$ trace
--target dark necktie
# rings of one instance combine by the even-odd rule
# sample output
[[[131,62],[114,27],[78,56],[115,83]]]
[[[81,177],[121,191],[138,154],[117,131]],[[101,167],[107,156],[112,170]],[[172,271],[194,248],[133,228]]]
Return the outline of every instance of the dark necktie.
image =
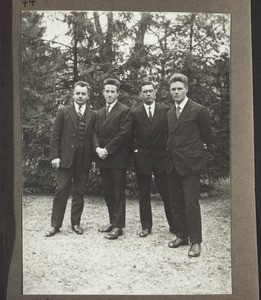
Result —
[[[81,108],[82,108],[82,105],[79,105],[78,110],[78,112],[77,112],[80,119],[82,119],[83,116]]]
[[[181,107],[178,105],[176,108],[176,115],[177,119],[179,119],[181,112]]]
[[[151,108],[149,105],[148,110],[149,114],[149,118],[150,122],[152,122],[152,118],[153,118],[151,110]]]

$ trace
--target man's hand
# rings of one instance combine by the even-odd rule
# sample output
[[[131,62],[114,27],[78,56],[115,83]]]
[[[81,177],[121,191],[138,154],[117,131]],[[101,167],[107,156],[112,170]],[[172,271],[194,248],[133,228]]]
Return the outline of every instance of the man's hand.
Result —
[[[99,158],[104,159],[108,156],[108,153],[106,149],[104,148],[97,147],[96,150],[97,155],[98,153]]]
[[[52,166],[56,169],[60,167],[60,162],[61,162],[60,158],[56,158],[51,161]]]

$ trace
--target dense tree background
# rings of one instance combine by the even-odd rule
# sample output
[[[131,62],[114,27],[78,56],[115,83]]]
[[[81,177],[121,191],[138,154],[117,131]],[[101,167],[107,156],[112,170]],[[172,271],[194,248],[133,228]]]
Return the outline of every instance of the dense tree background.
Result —
[[[229,21],[229,15],[219,14],[170,13],[92,12],[22,12],[22,69],[23,127],[23,177],[25,190],[50,191],[55,187],[55,175],[49,160],[49,141],[51,128],[58,106],[69,104],[72,99],[72,88],[75,81],[82,80],[89,82],[92,88],[89,105],[94,109],[100,109],[105,103],[101,93],[102,80],[109,76],[117,77],[121,82],[121,92],[119,100],[131,108],[140,102],[138,95],[138,83],[145,77],[157,83],[157,101],[171,105],[168,89],[168,79],[175,72],[182,72],[188,76],[190,81],[188,97],[206,106],[210,111],[214,134],[214,144],[209,150],[209,175],[203,178],[203,182],[210,183],[221,178],[229,178]],[[92,170],[88,186],[88,192],[99,192],[98,170]],[[131,169],[128,173],[127,194],[136,195],[137,191],[134,173]]]

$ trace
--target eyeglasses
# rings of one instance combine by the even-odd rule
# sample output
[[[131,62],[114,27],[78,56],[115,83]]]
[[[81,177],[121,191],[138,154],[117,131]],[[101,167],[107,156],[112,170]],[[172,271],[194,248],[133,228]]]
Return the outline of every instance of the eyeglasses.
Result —
[[[144,90],[141,92],[145,94],[154,92],[154,90]]]

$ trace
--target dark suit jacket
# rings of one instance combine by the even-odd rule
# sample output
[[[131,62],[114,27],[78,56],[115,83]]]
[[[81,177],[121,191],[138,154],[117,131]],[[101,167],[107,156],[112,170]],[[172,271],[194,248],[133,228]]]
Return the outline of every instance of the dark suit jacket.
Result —
[[[167,173],[170,174],[174,166],[177,172],[177,173],[184,176],[191,175],[200,175],[206,171],[206,153],[204,149],[203,143],[210,145],[212,142],[212,132],[210,118],[207,108],[189,99],[184,108],[178,120],[176,119],[175,104],[167,114],[169,135],[168,142],[168,148],[169,152],[167,162]]]
[[[69,168],[72,164],[74,157],[75,152],[75,148],[77,144],[77,114],[75,110],[74,104],[63,107],[59,109],[55,119],[51,134],[50,153],[50,159],[61,158],[61,163],[60,167],[65,168]],[[86,169],[90,169],[91,165],[93,149],[92,151],[92,144],[93,132],[95,124],[95,113],[86,104],[86,109],[85,113],[83,117],[85,122],[85,128],[84,151],[84,166]]]
[[[143,104],[137,107],[132,110],[132,137],[131,146],[134,160],[134,164],[136,172],[143,174],[152,174],[153,170],[153,166],[156,173],[161,173],[166,172],[167,143],[167,135],[168,137],[167,128],[167,118],[166,116],[169,109],[167,106],[159,103],[155,103],[155,109],[153,117],[152,122],[150,122]],[[139,151],[134,152],[135,148]]]
[[[128,167],[130,163],[129,143],[130,139],[131,127],[131,118],[130,109],[118,101],[113,107],[106,119],[106,108],[104,107],[97,112],[97,117],[94,135],[93,139],[94,151],[97,147],[106,148],[108,153],[108,157],[103,160],[97,157],[97,162],[99,167],[116,169],[123,169]]]

